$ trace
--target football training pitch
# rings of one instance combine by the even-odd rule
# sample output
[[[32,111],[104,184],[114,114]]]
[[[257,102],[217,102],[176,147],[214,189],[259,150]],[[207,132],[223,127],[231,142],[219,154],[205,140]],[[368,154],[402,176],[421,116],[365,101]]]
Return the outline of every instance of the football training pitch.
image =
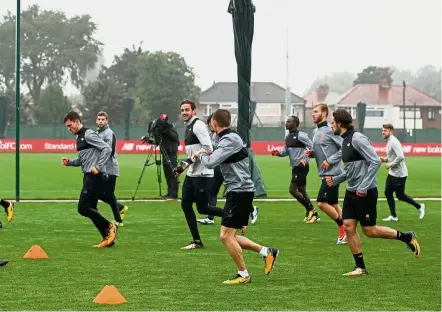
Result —
[[[235,267],[219,239],[219,218],[214,226],[199,226],[200,233],[206,248],[192,251],[179,250],[192,240],[178,202],[130,202],[146,157],[142,155],[119,155],[121,177],[117,181],[117,197],[126,200],[129,210],[114,247],[101,249],[91,248],[101,239],[89,220],[78,215],[75,201],[78,197],[81,185],[80,168],[61,167],[59,154],[21,154],[21,199],[60,199],[52,202],[17,202],[15,217],[12,223],[6,223],[4,215],[0,215],[2,221],[0,257],[8,258],[11,263],[0,269],[2,295],[0,310],[246,310],[441,310],[441,202],[432,200],[422,201],[427,207],[425,219],[420,220],[416,209],[404,203],[396,204],[400,222],[388,223],[380,221],[389,214],[385,200],[378,202],[378,224],[391,226],[401,231],[415,230],[421,245],[421,258],[415,259],[404,243],[394,240],[368,239],[362,235],[363,251],[369,275],[361,277],[342,277],[341,274],[353,269],[353,259],[347,245],[336,245],[337,225],[322,213],[320,222],[315,224],[303,223],[304,208],[295,201],[256,202],[261,211],[257,223],[248,227],[247,236],[258,243],[279,248],[281,252],[274,269],[270,275],[264,275],[264,262],[256,253],[244,251],[245,260],[253,281],[250,285],[228,286],[220,283],[236,273]],[[441,198],[441,159],[437,157],[406,157],[409,173],[406,192],[415,197]],[[257,161],[270,198],[289,199],[288,188],[291,176],[287,158],[258,156]],[[14,199],[15,154],[1,154],[2,170],[0,198]],[[146,170],[136,199],[159,198],[155,165]],[[115,285],[128,302],[120,305],[97,305],[92,300],[107,285]],[[308,190],[312,201],[316,198],[319,182],[313,160],[308,179]],[[40,245],[50,258],[38,260],[22,259],[32,245]],[[379,193],[382,198],[387,170],[382,167],[378,175]],[[110,208],[100,203],[99,210],[111,219]],[[341,188],[341,198],[344,193],[345,183]]]
[[[80,191],[82,180],[82,175],[79,168],[61,166],[61,157],[65,156],[74,158],[76,154],[30,154],[22,153],[21,158],[21,178],[20,199],[77,199]],[[407,182],[407,189],[414,197],[441,197],[441,157],[406,157],[410,177]],[[283,158],[258,155],[257,160],[268,194],[269,198],[291,198],[288,189],[291,178],[291,171],[288,158]],[[120,198],[130,199],[133,194],[146,159],[146,155],[124,155],[118,155],[121,175],[117,182],[117,188],[116,195]],[[15,154],[0,154],[0,160],[2,164],[2,178],[0,182],[0,198],[15,198]],[[158,183],[155,164],[146,168],[136,199],[150,199],[159,198]],[[315,198],[321,182],[317,177],[316,165],[313,159],[310,166],[307,188],[311,198]],[[379,170],[378,177],[380,196],[383,196],[383,191],[387,170],[383,167]],[[162,191],[165,196],[166,184],[163,176]],[[345,192],[345,187],[340,187],[341,197]]]

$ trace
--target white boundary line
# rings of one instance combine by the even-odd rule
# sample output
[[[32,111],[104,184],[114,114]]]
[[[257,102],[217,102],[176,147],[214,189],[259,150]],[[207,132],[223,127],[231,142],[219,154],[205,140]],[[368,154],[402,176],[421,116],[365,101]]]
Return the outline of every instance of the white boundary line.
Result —
[[[44,199],[26,199],[18,201],[21,203],[72,203],[79,201],[76,199]],[[295,202],[295,199],[284,198],[280,199],[276,198],[257,198],[253,200],[256,202]],[[133,201],[130,199],[123,199],[119,202],[170,202],[163,199],[136,199]],[[431,197],[427,198],[414,198],[415,200],[420,201],[442,201],[442,198]],[[379,198],[378,201],[386,201],[386,198]],[[224,199],[218,199],[218,201],[223,202],[226,200]],[[343,197],[338,200],[343,201]],[[11,200],[9,201],[16,202],[15,200]]]

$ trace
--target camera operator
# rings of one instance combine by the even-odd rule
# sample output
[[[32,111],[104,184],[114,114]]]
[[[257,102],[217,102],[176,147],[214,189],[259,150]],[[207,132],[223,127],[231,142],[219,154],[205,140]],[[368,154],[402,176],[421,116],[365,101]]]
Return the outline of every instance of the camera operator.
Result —
[[[177,166],[177,157],[179,142],[179,135],[174,125],[168,121],[168,116],[165,114],[161,114],[159,118],[151,122],[148,129],[148,134],[142,138],[142,142],[158,145],[163,158],[163,170],[167,183],[168,191],[164,198],[166,200],[178,200],[178,179],[172,170]]]

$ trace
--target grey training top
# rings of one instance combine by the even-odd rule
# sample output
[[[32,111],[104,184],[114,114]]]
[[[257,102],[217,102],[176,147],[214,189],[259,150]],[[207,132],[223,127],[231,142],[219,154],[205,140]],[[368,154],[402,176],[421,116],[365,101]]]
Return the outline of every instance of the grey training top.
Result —
[[[283,150],[279,152],[279,157],[289,156],[290,162],[291,167],[297,167],[302,160],[306,161],[308,163],[310,159],[305,157],[305,149],[313,149],[313,144],[309,137],[308,137],[307,133],[300,131],[296,129],[296,130],[289,132],[285,139],[285,146]]]
[[[83,127],[79,131],[76,135],[76,145],[78,153],[78,157],[74,159],[69,161],[68,166],[81,166],[82,172],[85,173],[90,173],[94,166],[100,173],[106,173],[106,164],[111,156],[112,151],[111,147],[107,144],[100,138],[96,132],[90,129]]]
[[[320,177],[327,176],[336,176],[342,173],[341,163],[342,153],[341,151],[342,139],[339,135],[335,135],[333,130],[327,125],[327,122],[322,122],[324,123],[318,124],[317,128],[313,132],[313,149],[310,157],[315,157],[318,170],[318,174]],[[321,165],[325,159],[330,165],[329,169],[324,169]]]
[[[338,184],[347,179],[347,191],[358,192],[362,194],[366,194],[368,190],[372,189],[377,187],[376,175],[381,165],[381,161],[374,148],[366,136],[353,130],[347,130],[342,136],[343,140],[342,147],[342,159],[344,163],[344,172],[340,175],[333,178],[333,183]]]
[[[396,177],[408,177],[408,171],[407,167],[405,163],[405,159],[403,149],[401,143],[395,136],[391,135],[387,140],[387,162],[390,164],[389,175]]]
[[[255,192],[255,187],[250,175],[248,152],[240,136],[235,132],[230,129],[226,129],[218,134],[219,142],[217,149],[210,155],[203,153],[200,155],[201,162],[204,166],[210,169],[214,168],[219,165],[223,176],[226,193],[233,192]]]
[[[119,167],[117,158],[116,147],[116,139],[115,135],[108,125],[98,129],[97,132],[100,138],[111,147],[112,151],[111,156],[106,164],[106,172],[108,175],[119,176]]]

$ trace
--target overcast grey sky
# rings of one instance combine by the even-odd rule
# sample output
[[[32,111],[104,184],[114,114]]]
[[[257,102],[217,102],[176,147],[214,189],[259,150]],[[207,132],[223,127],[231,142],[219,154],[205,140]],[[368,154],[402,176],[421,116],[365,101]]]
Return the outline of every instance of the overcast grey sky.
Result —
[[[256,7],[252,67],[252,81],[271,81],[286,86],[286,29],[289,28],[289,85],[294,93],[301,95],[307,89],[316,77],[344,70],[356,73],[369,65],[389,66],[393,65],[403,69],[415,70],[426,64],[441,65],[441,0],[287,0],[253,0]],[[152,50],[175,51],[184,56],[188,64],[193,67],[197,75],[197,83],[203,90],[216,81],[237,81],[231,16],[227,12],[228,0],[74,0],[22,0],[22,7],[37,3],[46,9],[61,9],[69,15],[89,13],[100,29],[95,37],[105,44],[104,54],[107,65],[111,62],[114,54],[120,54],[124,48],[143,41],[145,49]],[[15,0],[1,0],[0,11],[15,10]]]

